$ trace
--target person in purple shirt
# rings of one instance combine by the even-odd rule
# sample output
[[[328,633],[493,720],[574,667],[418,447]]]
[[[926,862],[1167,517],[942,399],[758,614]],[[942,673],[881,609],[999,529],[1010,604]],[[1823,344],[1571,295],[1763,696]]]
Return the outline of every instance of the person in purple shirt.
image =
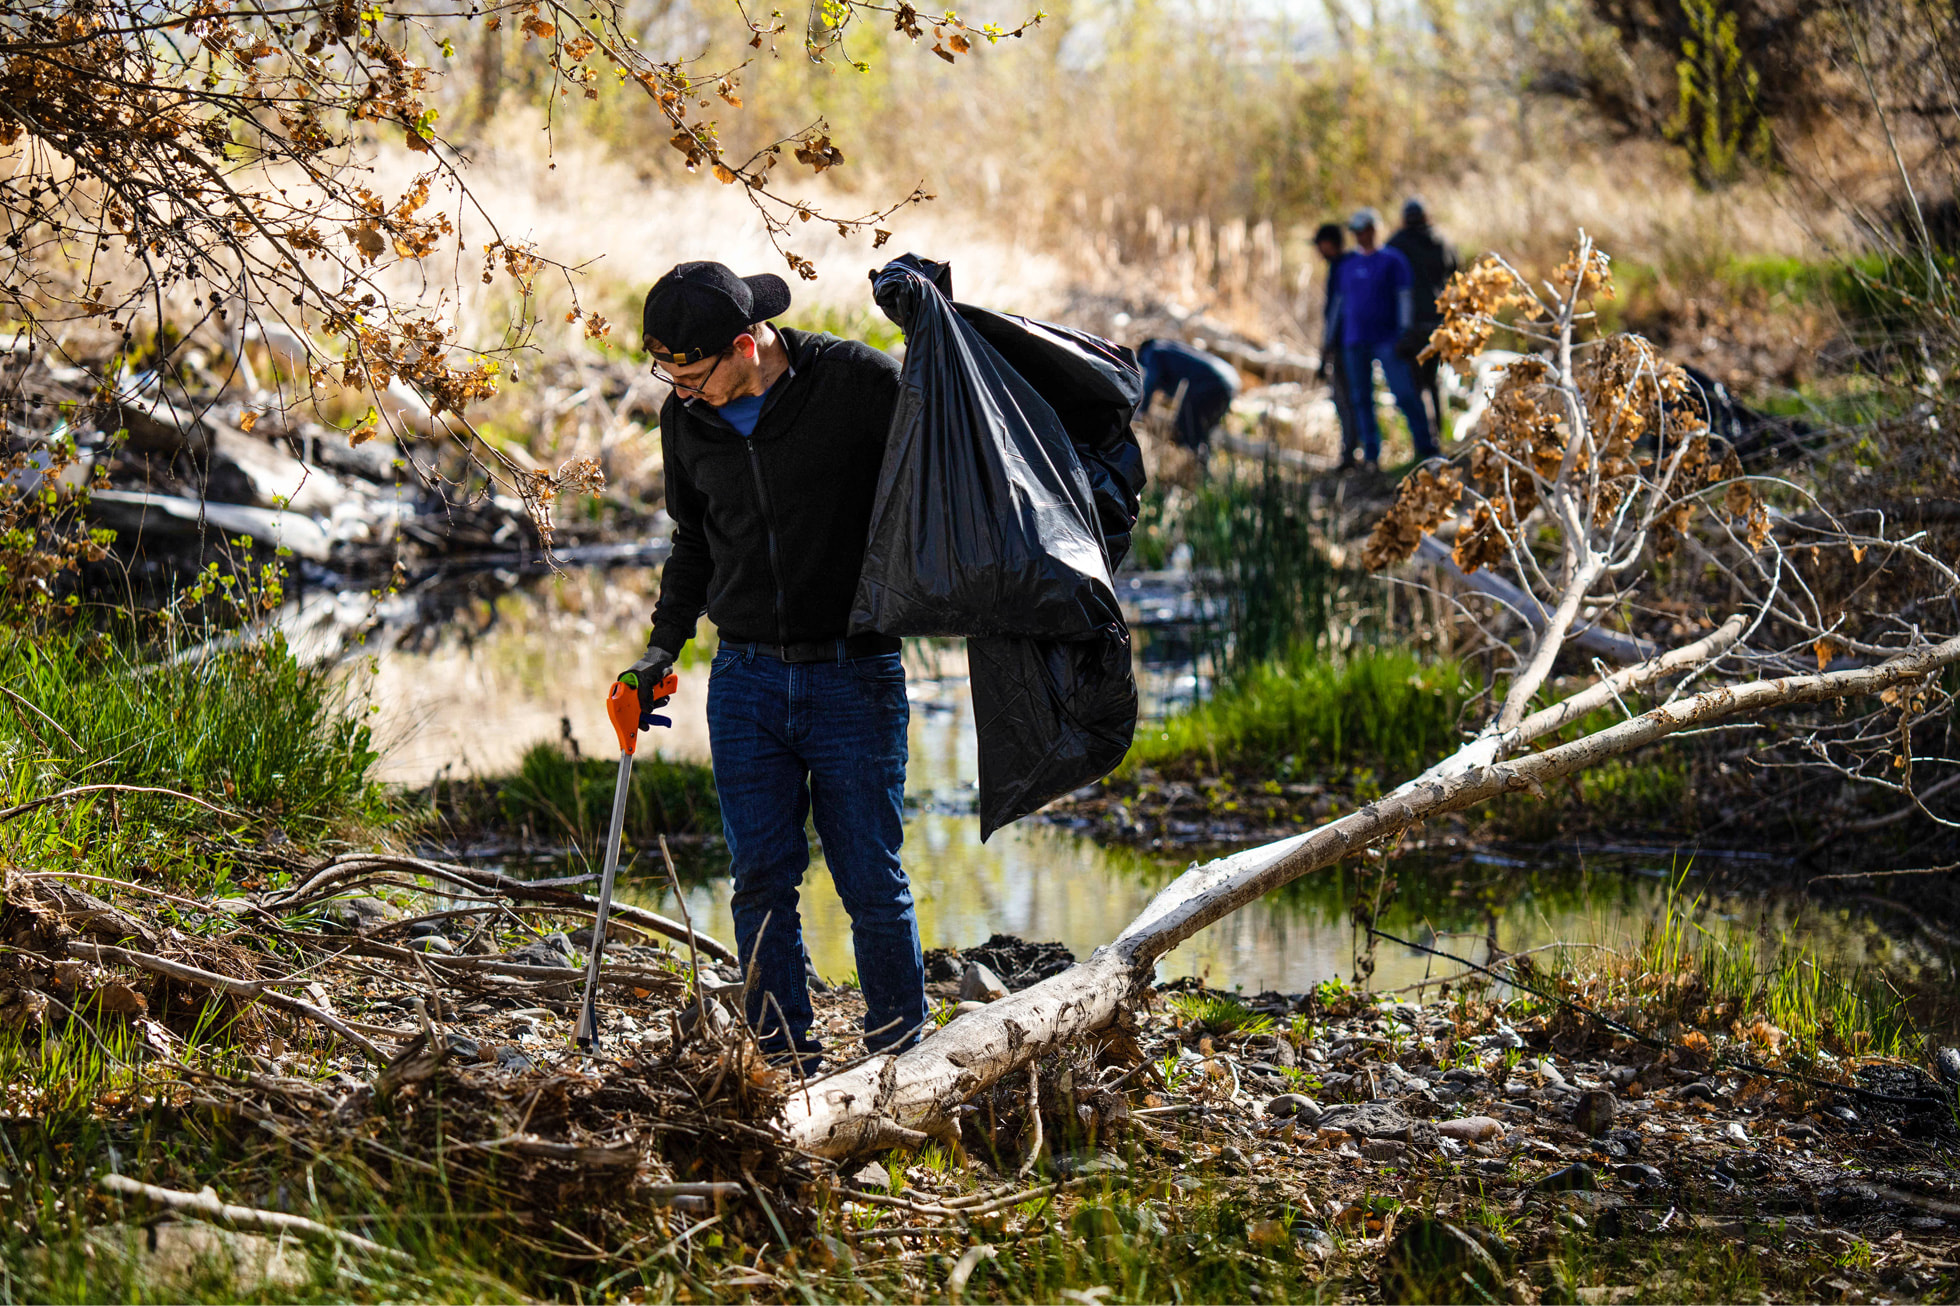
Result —
[[[1374,368],[1377,363],[1409,427],[1418,461],[1436,456],[1438,452],[1410,364],[1396,351],[1396,343],[1413,321],[1412,274],[1408,261],[1398,250],[1378,246],[1379,217],[1372,208],[1362,208],[1347,223],[1356,238],[1357,250],[1339,264],[1330,290],[1335,298],[1329,313],[1324,349],[1340,349],[1350,388],[1353,418],[1367,467],[1378,468],[1381,439],[1373,401]]]

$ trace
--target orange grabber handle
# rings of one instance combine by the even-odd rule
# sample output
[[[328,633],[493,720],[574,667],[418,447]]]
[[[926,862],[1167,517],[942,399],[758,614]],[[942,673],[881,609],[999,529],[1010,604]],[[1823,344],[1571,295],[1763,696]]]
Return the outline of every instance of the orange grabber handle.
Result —
[[[642,721],[636,673],[628,672],[612,685],[607,698],[607,712],[623,753],[631,755],[636,752],[637,736],[642,728]],[[670,671],[657,687],[654,696],[656,704],[668,699],[678,690],[678,676]],[[652,722],[669,724],[665,718],[651,717]]]

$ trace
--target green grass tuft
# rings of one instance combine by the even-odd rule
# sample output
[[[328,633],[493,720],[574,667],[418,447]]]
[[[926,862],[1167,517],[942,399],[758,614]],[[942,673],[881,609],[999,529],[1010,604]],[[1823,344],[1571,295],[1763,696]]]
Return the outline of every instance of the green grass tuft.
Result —
[[[583,841],[603,834],[609,821],[618,768],[616,760],[592,758],[571,759],[556,743],[542,742],[527,750],[513,775],[501,782],[497,803],[504,819],[513,825],[529,824],[535,831],[561,831]],[[720,815],[711,767],[704,764],[667,759],[653,751],[636,756],[630,785],[625,827],[626,836],[638,843],[650,843],[658,834],[688,834],[719,831]]]
[[[368,777],[378,756],[369,728],[348,703],[346,690],[327,670],[301,666],[278,638],[177,663],[150,660],[116,640],[82,633],[0,636],[0,739],[8,801],[18,803],[88,783],[157,786],[197,795],[255,824],[276,825],[296,837],[321,834],[349,822],[377,819],[385,812],[382,788]],[[119,817],[136,811],[181,825],[210,826],[211,813],[175,800],[119,796],[114,806]],[[112,806],[98,796],[80,801],[95,811]]]
[[[1167,1000],[1169,1005],[1189,1022],[1201,1026],[1207,1033],[1217,1036],[1232,1034],[1252,1035],[1270,1032],[1276,1026],[1272,1018],[1254,1013],[1243,1003],[1227,995],[1198,992],[1171,994]]]
[[[1373,767],[1395,776],[1412,775],[1459,745],[1458,716],[1468,690],[1455,663],[1425,663],[1412,652],[1372,648],[1332,660],[1306,650],[1251,668],[1211,699],[1154,727],[1144,727],[1124,764],[1126,774],[1147,766],[1168,775],[1229,774],[1284,780],[1354,767]]]

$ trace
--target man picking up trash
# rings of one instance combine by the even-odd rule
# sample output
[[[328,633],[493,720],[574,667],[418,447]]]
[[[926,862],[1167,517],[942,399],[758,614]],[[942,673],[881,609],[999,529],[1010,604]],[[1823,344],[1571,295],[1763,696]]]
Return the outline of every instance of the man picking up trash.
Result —
[[[705,609],[721,637],[709,678],[707,711],[716,783],[731,864],[735,931],[743,972],[754,976],[746,1017],[766,1051],[807,1074],[818,1064],[797,890],[809,862],[805,823],[812,815],[834,883],[850,916],[870,1051],[891,1050],[911,1042],[926,1020],[922,957],[912,895],[899,859],[909,711],[897,637],[846,634],[886,440],[899,390],[899,367],[889,356],[858,342],[768,325],[791,305],[788,285],[774,274],[739,277],[719,262],[680,263],[654,285],[644,301],[643,336],[657,375],[674,387],[659,417],[668,512],[676,523],[645,656],[631,668],[644,696],[664,678]]]

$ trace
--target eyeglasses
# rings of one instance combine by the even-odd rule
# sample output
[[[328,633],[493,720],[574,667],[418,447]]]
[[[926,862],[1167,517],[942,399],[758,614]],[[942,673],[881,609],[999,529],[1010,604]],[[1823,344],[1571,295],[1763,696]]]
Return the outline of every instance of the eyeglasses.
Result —
[[[668,384],[677,391],[682,391],[697,395],[702,395],[721,365],[733,352],[735,346],[731,345],[717,356],[713,366],[698,382],[686,382],[661,369],[657,364],[649,370],[654,378]]]

